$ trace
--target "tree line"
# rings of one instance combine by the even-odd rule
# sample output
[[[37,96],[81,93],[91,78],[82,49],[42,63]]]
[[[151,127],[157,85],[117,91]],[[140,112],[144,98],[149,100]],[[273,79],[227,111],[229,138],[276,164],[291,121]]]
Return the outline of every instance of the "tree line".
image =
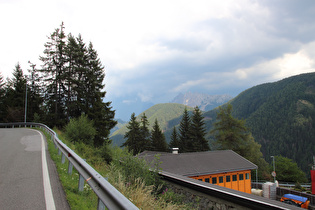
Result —
[[[184,111],[183,116],[178,132],[174,126],[171,143],[167,144],[165,136],[158,123],[157,118],[155,121],[151,133],[149,130],[149,124],[145,113],[141,116],[140,123],[136,118],[135,113],[132,113],[131,118],[127,126],[128,131],[125,133],[124,138],[127,140],[121,146],[127,146],[129,150],[136,154],[146,150],[166,152],[173,148],[180,148],[180,152],[190,152],[205,151],[210,150],[208,143],[204,136],[205,136],[205,129],[202,114],[199,108],[195,107],[192,118],[190,117],[186,108]]]
[[[105,76],[104,68],[92,43],[85,44],[80,34],[75,38],[71,33],[66,36],[63,22],[56,30],[48,36],[48,40],[44,45],[43,55],[38,57],[42,64],[39,69],[35,64],[29,62],[30,66],[28,70],[29,75],[24,75],[19,63],[17,63],[13,72],[13,77],[5,82],[1,74],[0,77],[0,121],[5,122],[15,122],[32,121],[44,123],[51,127],[63,128],[72,119],[78,118],[83,114],[93,121],[96,131],[96,135],[93,142],[96,147],[110,142],[108,137],[110,130],[118,123],[114,120],[115,112],[111,106],[111,102],[103,102],[106,94],[104,90],[105,85],[103,83]]]

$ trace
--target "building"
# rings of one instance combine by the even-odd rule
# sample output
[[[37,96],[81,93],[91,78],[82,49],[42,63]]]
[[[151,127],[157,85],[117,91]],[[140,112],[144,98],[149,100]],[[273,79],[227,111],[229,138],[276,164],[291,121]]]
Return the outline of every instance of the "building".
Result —
[[[216,151],[197,152],[187,153],[167,153],[151,151],[145,151],[139,154],[138,157],[143,158],[149,163],[155,160],[155,156],[159,154],[160,167],[163,171],[171,173],[185,176],[202,181],[207,182],[229,188],[247,193],[251,193],[251,170],[259,168],[256,165],[231,150],[220,150]]]

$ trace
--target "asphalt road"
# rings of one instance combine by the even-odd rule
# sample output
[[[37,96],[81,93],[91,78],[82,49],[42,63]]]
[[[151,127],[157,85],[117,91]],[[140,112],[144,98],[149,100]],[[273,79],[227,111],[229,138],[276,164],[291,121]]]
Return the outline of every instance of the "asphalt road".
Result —
[[[59,180],[55,166],[48,153],[46,143],[45,137],[35,130],[23,128],[6,129],[2,128],[0,130],[0,210],[21,209],[70,209],[66,199],[65,194]]]

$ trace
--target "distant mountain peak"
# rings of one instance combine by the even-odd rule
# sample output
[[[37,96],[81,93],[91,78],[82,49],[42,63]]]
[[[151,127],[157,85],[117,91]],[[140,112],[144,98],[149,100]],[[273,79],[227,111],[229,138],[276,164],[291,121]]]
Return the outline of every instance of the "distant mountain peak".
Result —
[[[195,107],[197,106],[203,111],[208,111],[214,109],[214,108],[223,104],[227,102],[233,98],[232,96],[226,94],[222,95],[212,95],[201,93],[185,92],[187,93],[180,93],[170,102],[173,103],[177,103],[186,105],[191,107]]]

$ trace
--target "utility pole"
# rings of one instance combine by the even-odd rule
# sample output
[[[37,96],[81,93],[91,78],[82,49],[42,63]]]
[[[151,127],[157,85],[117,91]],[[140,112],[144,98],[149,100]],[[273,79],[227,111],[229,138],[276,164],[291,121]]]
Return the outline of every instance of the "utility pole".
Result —
[[[276,180],[275,176],[276,178],[275,166],[275,157],[274,156],[270,156],[273,158],[273,170],[272,175],[274,178],[274,183]]]
[[[25,99],[25,112],[24,121],[26,124],[27,112],[27,79],[26,81],[26,86]]]

